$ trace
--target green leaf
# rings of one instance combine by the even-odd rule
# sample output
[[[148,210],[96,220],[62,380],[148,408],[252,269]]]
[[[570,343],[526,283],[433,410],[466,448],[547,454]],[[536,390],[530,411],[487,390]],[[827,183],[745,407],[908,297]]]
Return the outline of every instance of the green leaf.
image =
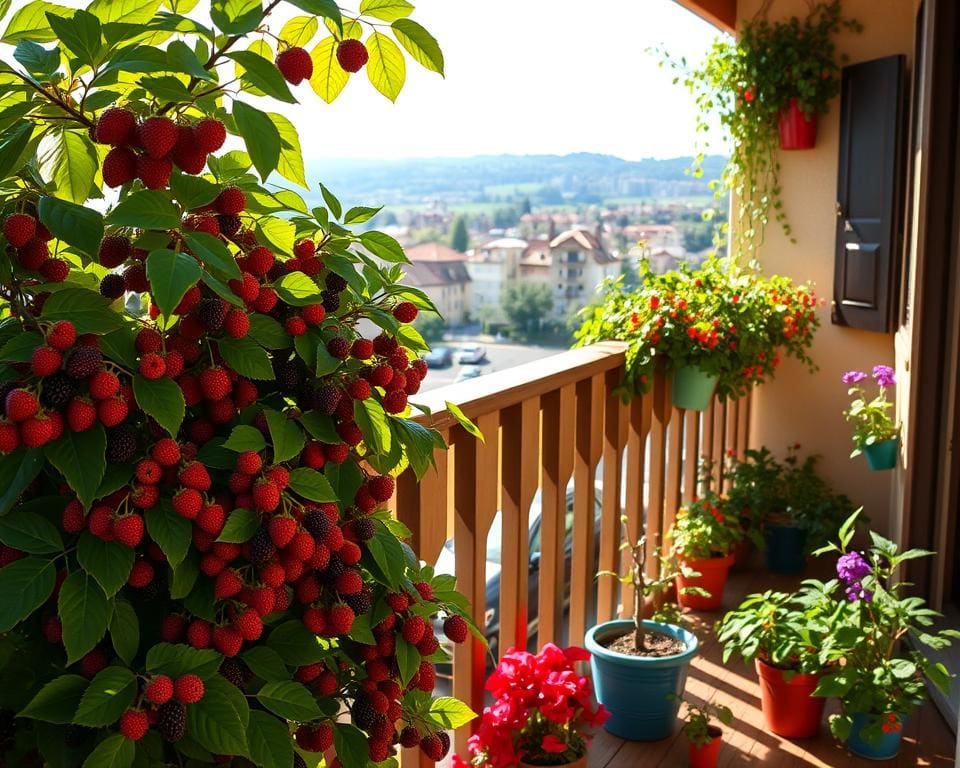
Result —
[[[320,184],[321,191],[323,199],[327,207],[335,219],[340,219],[342,212],[342,206],[338,198],[324,185]]]
[[[98,62],[102,45],[100,20],[94,15],[83,10],[78,10],[68,19],[54,13],[47,13],[47,21],[65,48],[72,52],[82,63],[92,66]]]
[[[160,5],[159,0],[93,0],[86,10],[97,16],[99,20],[105,24],[112,22],[122,22],[133,25],[144,24],[152,20]]]
[[[185,414],[185,401],[183,392],[177,384],[171,379],[166,377],[153,380],[147,379],[137,373],[133,380],[133,391],[137,403],[146,414],[151,417],[173,437],[177,435]]]
[[[292,255],[296,234],[296,227],[293,222],[274,216],[260,218],[255,227],[259,242],[265,242],[268,247],[276,253],[287,255]]]
[[[453,697],[439,697],[431,699],[428,716],[435,725],[445,730],[452,730],[462,727],[477,717],[476,713],[471,710],[466,704]]]
[[[277,653],[288,666],[302,666],[319,662],[323,660],[326,654],[319,638],[308,630],[299,620],[293,620],[282,623],[274,628],[267,639],[266,645]]]
[[[340,439],[333,425],[332,418],[324,415],[316,411],[309,411],[301,415],[300,420],[301,424],[315,439],[325,443],[332,444],[338,443]]]
[[[110,301],[93,291],[80,288],[66,288],[52,294],[44,304],[42,314],[44,320],[51,323],[61,320],[70,320],[75,326],[78,334],[98,334],[111,332],[124,325],[122,317],[110,308]]]
[[[322,16],[332,21],[339,31],[343,29],[343,22],[340,10],[335,0],[290,0],[291,4],[316,16]]]
[[[96,150],[85,131],[64,130],[50,135],[51,145],[40,159],[41,172],[52,180],[56,188],[58,198],[77,204],[83,203],[90,196],[99,162]]]
[[[414,10],[414,6],[406,0],[363,0],[359,7],[359,14],[372,16],[383,21],[392,22],[398,19],[409,16]]]
[[[293,183],[304,188],[308,188],[306,178],[301,146],[298,134],[292,122],[279,113],[270,112],[268,114],[278,130],[281,138],[281,151],[277,170],[279,174]]]
[[[245,651],[241,656],[244,662],[256,676],[267,682],[289,680],[291,675],[279,654],[275,651],[265,646],[254,646]]]
[[[6,456],[0,457],[0,516],[6,515],[13,506],[19,502],[22,493],[30,485],[40,472],[44,465],[44,459],[42,450],[38,449],[27,450],[22,448]]]
[[[134,227],[145,229],[176,229],[180,223],[180,213],[175,204],[170,201],[167,193],[153,190],[142,190],[129,195],[107,214],[107,222],[112,225]]]
[[[266,446],[266,442],[261,432],[257,428],[246,425],[239,425],[232,430],[228,439],[224,444],[224,448],[238,453],[248,451],[261,452]]]
[[[272,410],[264,410],[270,433],[273,451],[273,463],[288,461],[298,455],[303,448],[305,441],[303,433],[296,421],[288,418],[285,414]]]
[[[345,215],[343,220],[345,224],[349,225],[353,224],[364,223],[368,221],[378,214],[383,208],[382,206],[378,207],[355,206],[348,210]]]
[[[30,362],[33,353],[38,347],[43,345],[43,336],[37,332],[25,331],[20,334],[15,336],[5,343],[0,351],[0,360],[7,362],[13,362],[26,363]]]
[[[251,85],[266,95],[286,103],[297,103],[282,75],[274,63],[255,52],[250,50],[227,53],[226,57],[236,62],[240,67],[238,73],[242,81]]]
[[[134,550],[116,541],[105,541],[85,531],[79,539],[77,550],[78,561],[83,570],[95,579],[107,597],[113,597],[125,584],[132,569],[135,558]]]
[[[147,672],[154,674],[164,674],[175,678],[185,674],[195,674],[205,681],[217,674],[223,657],[212,649],[194,649],[189,646],[181,644],[159,643],[150,648],[146,656],[145,665]]]
[[[40,76],[48,76],[56,71],[60,64],[60,52],[58,47],[48,50],[31,40],[23,39],[18,42],[13,53],[14,58],[23,65],[29,73]]]
[[[193,95],[180,78],[172,75],[164,75],[153,77],[144,77],[140,79],[140,85],[150,94],[154,96],[158,101],[188,102],[193,99]]]
[[[108,73],[113,71],[135,73],[151,73],[166,70],[169,65],[167,54],[161,49],[146,45],[133,45],[118,50],[110,59],[101,70],[101,74]]]
[[[132,328],[128,326],[124,326],[112,332],[99,337],[99,346],[105,356],[130,370],[136,369],[138,355],[135,345],[135,335]]]
[[[399,636],[396,641],[396,658],[400,673],[400,677],[401,683],[405,686],[419,670],[420,658],[417,648]]]
[[[22,505],[11,514],[0,518],[0,542],[29,554],[51,554],[63,551],[63,542],[59,529],[47,519],[39,514],[25,510]]]
[[[354,401],[354,418],[363,433],[365,440],[376,454],[389,454],[391,450],[391,435],[389,419],[381,404],[372,398],[361,401]]]
[[[254,341],[248,338],[238,339],[222,338],[216,341],[220,354],[228,365],[240,374],[252,379],[268,381],[275,378],[270,358],[267,352]]]
[[[290,473],[289,487],[294,493],[307,500],[319,502],[334,502],[338,500],[337,496],[329,482],[323,474],[315,470],[305,467],[300,467]]]
[[[222,31],[230,35],[242,35],[252,32],[262,21],[264,14],[260,0],[211,0],[210,16],[215,25]]]
[[[252,510],[240,508],[232,511],[229,515],[222,531],[217,539],[218,542],[233,543],[244,543],[250,540],[256,532],[260,525],[259,516]]]
[[[338,42],[335,37],[331,36],[323,39],[311,52],[313,71],[310,81],[311,88],[326,103],[332,103],[344,89],[350,76],[340,65],[336,57]]]
[[[292,339],[279,322],[269,316],[254,312],[250,317],[250,328],[248,335],[265,348],[275,350],[288,349],[291,345]]]
[[[278,166],[281,148],[281,138],[278,130],[267,114],[241,101],[233,101],[233,115],[239,132],[245,143],[247,151],[263,182]]]
[[[140,640],[139,619],[131,604],[126,600],[117,598],[114,603],[114,609],[109,628],[113,648],[117,655],[125,664],[131,665],[138,652]]]
[[[300,271],[288,273],[275,283],[274,287],[279,297],[285,302],[293,306],[307,306],[321,302],[321,293],[320,289],[315,281]]]
[[[415,60],[425,68],[443,75],[444,71],[444,57],[441,49],[436,39],[418,23],[409,19],[399,19],[392,22],[391,27],[397,39],[410,55]]]
[[[110,606],[106,596],[95,579],[84,571],[75,571],[67,577],[61,588],[58,601],[58,612],[62,623],[63,641],[67,651],[67,663],[72,664],[93,649],[106,634],[110,617]]]
[[[0,632],[7,632],[28,617],[50,597],[54,590],[56,570],[53,561],[32,557],[27,557],[16,561],[0,569],[0,593],[5,597],[0,603]]]
[[[201,701],[188,707],[187,712],[187,731],[193,740],[214,754],[242,755],[247,753],[246,727],[249,721],[249,708],[246,719],[238,712],[230,695],[211,679],[206,687],[205,695]],[[246,708],[246,702],[240,693],[240,699]],[[231,685],[224,680],[224,685]]]
[[[336,753],[345,766],[365,766],[369,760],[368,739],[366,734],[354,725],[343,723],[334,723],[334,746]]]
[[[162,503],[145,512],[146,527],[149,534],[165,554],[172,568],[176,568],[185,558],[192,542],[192,526],[190,522],[175,513],[169,503]]]
[[[300,683],[292,681],[268,682],[256,695],[257,700],[265,707],[276,715],[288,720],[300,722],[308,722],[321,718],[321,713],[314,698],[307,688]]]
[[[447,410],[466,431],[484,443],[484,437],[482,433],[478,428],[463,412],[460,407],[450,401],[446,401],[445,404]]]
[[[129,669],[118,666],[110,666],[98,673],[87,688],[80,702],[73,720],[74,724],[92,727],[101,727],[111,725],[130,707],[137,693],[138,687],[137,679]]]
[[[400,243],[390,236],[384,233],[375,231],[360,233],[361,244],[374,255],[386,261],[393,263],[409,263]]]
[[[184,238],[191,251],[213,272],[227,279],[240,279],[241,271],[234,258],[225,244],[219,239],[207,233],[199,232],[183,232]]]
[[[131,768],[136,755],[136,743],[127,739],[121,733],[114,733],[99,743],[84,762],[82,768]]]
[[[177,71],[185,73],[200,80],[212,80],[213,78],[209,71],[205,68],[193,50],[185,43],[179,40],[173,40],[166,49],[166,55],[169,66]],[[192,204],[186,207],[197,207]],[[204,205],[204,202],[197,205]]]
[[[170,187],[175,198],[184,209],[193,209],[203,207],[213,202],[220,193],[220,187],[204,178],[199,176],[194,176],[182,173],[172,174]],[[184,235],[190,234],[184,231]]]
[[[34,131],[34,122],[25,120],[18,123],[0,140],[0,177],[5,178],[11,175],[12,171],[18,170],[21,163],[21,159],[30,144]],[[41,202],[47,198],[40,198]]]
[[[399,47],[383,33],[373,32],[368,38],[366,42],[369,58],[366,68],[367,76],[374,88],[394,103],[403,86],[406,77],[405,60]]]
[[[366,547],[374,562],[385,578],[386,586],[395,587],[399,585],[405,576],[405,564],[404,555],[401,543],[386,527],[382,521],[375,521],[375,535],[366,542]]]
[[[88,680],[78,675],[69,674],[58,677],[46,684],[18,714],[18,717],[28,718],[45,722],[60,724],[68,724],[72,722],[73,716],[88,685]]]
[[[92,428],[80,433],[76,433],[66,430],[62,437],[46,446],[44,452],[46,457],[62,474],[85,508],[90,507],[106,471],[106,434],[101,424],[97,424]],[[50,300],[59,295],[54,293]]]
[[[146,260],[146,269],[153,299],[162,313],[168,316],[172,314],[188,290],[199,282],[201,275],[201,269],[193,257],[184,253],[163,249],[151,251]]]
[[[51,27],[47,17],[47,13],[54,13],[63,17],[70,17],[73,13],[72,9],[42,0],[32,0],[14,13],[4,34],[2,40],[7,43],[14,43],[21,39],[30,39],[36,42],[49,42],[58,38]]]
[[[264,768],[287,768],[294,763],[294,754],[287,724],[264,712],[258,711],[251,711],[247,734],[250,756],[255,764]]]
[[[319,24],[316,17],[312,16],[297,16],[290,19],[285,23],[278,37],[292,47],[305,47],[316,34],[319,28]]]

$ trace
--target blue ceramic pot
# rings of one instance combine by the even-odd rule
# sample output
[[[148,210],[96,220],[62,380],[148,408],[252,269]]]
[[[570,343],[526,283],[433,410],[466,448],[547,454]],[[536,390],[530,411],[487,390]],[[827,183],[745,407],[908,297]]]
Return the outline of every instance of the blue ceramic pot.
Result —
[[[898,438],[881,441],[868,445],[863,446],[862,451],[866,457],[867,463],[870,469],[876,471],[881,471],[894,469],[897,463],[898,443]]]
[[[764,532],[766,545],[766,562],[769,570],[776,573],[793,574],[803,573],[806,565],[805,549],[806,539],[806,531],[794,525],[775,523],[766,523]]]
[[[647,620],[643,622],[645,628],[677,638],[686,644],[686,650],[680,654],[658,658],[637,657],[611,651],[603,645],[633,629],[633,620],[616,620],[598,625],[589,630],[585,639],[586,648],[591,654],[591,667],[596,698],[612,713],[604,728],[620,738],[637,741],[656,741],[669,737],[674,729],[690,663],[698,648],[698,641],[695,635],[679,627]]]
[[[896,756],[900,750],[902,735],[906,722],[906,716],[899,716],[899,723],[901,727],[897,730],[889,732],[881,732],[878,741],[867,741],[861,731],[878,722],[877,718],[881,718],[885,716],[860,713],[853,715],[853,723],[851,733],[847,740],[847,746],[850,752],[865,758],[875,760],[887,760]]]

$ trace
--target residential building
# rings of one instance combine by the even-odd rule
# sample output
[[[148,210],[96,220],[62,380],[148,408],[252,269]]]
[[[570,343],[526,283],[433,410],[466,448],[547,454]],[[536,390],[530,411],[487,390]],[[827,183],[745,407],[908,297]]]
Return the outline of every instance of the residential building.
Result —
[[[472,280],[466,266],[466,255],[439,243],[427,243],[408,248],[405,253],[411,262],[406,268],[407,282],[425,292],[435,304],[447,325],[457,325],[466,322],[472,315]]]
[[[601,239],[598,235],[583,229],[570,229],[555,237],[550,243],[550,276],[554,294],[553,319],[565,320],[588,303],[605,277],[613,276],[619,273],[621,263],[604,249]]]
[[[486,315],[490,317],[496,317],[500,310],[503,289],[508,282],[518,278],[520,261],[528,245],[528,241],[518,238],[499,238],[479,247],[466,262],[466,268],[472,282],[473,312],[475,316]]]

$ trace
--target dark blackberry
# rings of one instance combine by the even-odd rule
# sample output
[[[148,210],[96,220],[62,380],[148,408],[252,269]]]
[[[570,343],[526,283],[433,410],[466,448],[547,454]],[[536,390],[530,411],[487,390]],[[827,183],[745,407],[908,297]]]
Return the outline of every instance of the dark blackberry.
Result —
[[[66,407],[69,402],[78,392],[76,385],[64,372],[58,372],[44,379],[39,399],[42,405],[48,408],[59,409]]]
[[[307,764],[303,758],[298,753],[294,752],[294,756],[293,761],[292,768],[308,768]]]
[[[379,717],[384,717],[381,713],[377,712],[369,698],[365,696],[358,696],[354,701],[351,711],[354,724],[362,730],[368,730],[373,727]]]
[[[336,273],[332,272],[328,272],[325,277],[325,285],[330,290],[338,293],[343,292],[346,288],[348,283],[343,277]]]
[[[345,601],[353,610],[356,615],[361,615],[369,613],[373,607],[373,599],[372,590],[365,589],[359,593],[345,597]]]
[[[158,708],[156,726],[158,732],[164,740],[173,743],[180,741],[185,735],[187,722],[185,705],[172,699]]]
[[[347,567],[342,561],[338,554],[332,552],[327,567],[322,574],[325,582],[329,585],[334,585],[337,577],[345,571]]]
[[[332,524],[327,516],[323,512],[317,511],[311,511],[304,516],[303,521],[304,528],[311,534],[318,539],[322,541],[328,533]]]
[[[269,532],[266,527],[261,527],[255,533],[250,541],[250,553],[249,558],[252,564],[258,567],[262,567],[268,564],[276,553],[276,548],[272,541]]]
[[[63,733],[64,744],[69,747],[77,747],[83,744],[90,736],[94,732],[90,728],[78,725],[70,724],[65,726]]]
[[[354,533],[360,541],[367,541],[373,537],[375,532],[375,527],[373,521],[368,517],[357,519],[352,521],[351,526]]]
[[[341,303],[340,294],[334,291],[328,290],[323,290],[321,293],[323,307],[328,314],[335,312],[340,308]]]
[[[327,350],[335,359],[343,360],[350,356],[351,344],[346,338],[339,336],[335,336],[327,342]]]
[[[104,276],[100,283],[99,290],[101,295],[109,299],[116,299],[121,297],[125,291],[125,282],[122,275],[111,273]]]
[[[125,464],[130,462],[136,455],[138,451],[136,432],[130,425],[124,424],[109,430],[107,436],[106,461],[111,464]]]
[[[147,586],[143,587],[140,593],[145,601],[154,601],[165,597],[167,593],[167,585],[165,576],[162,571],[157,571],[156,576]]]
[[[68,357],[65,370],[70,377],[79,380],[88,378],[98,371],[103,367],[103,355],[97,347],[77,347]]]
[[[227,308],[225,302],[218,298],[206,298],[201,301],[196,310],[195,315],[207,330],[214,331],[220,330],[222,326],[227,313]]]
[[[245,678],[244,665],[236,659],[232,658],[225,658],[221,664],[219,670],[219,674],[236,687],[242,689],[246,681]]]
[[[299,389],[303,382],[304,378],[304,373],[298,360],[274,360],[274,369],[276,380],[281,391],[287,393],[294,393]]]
[[[324,415],[330,416],[334,414],[343,395],[342,389],[329,384],[315,384],[307,392],[304,399],[308,409],[318,411]]]
[[[241,224],[241,219],[235,215],[220,214],[216,217],[221,233],[227,237],[231,237],[239,231]]]
[[[399,342],[393,337],[381,333],[373,339],[374,351],[376,355],[387,356],[399,347]]]
[[[283,263],[279,261],[275,261],[272,267],[268,272],[266,277],[268,281],[273,282],[279,280],[287,271]]]
[[[443,748],[443,755],[446,756],[450,749],[451,745],[451,741],[449,733],[445,731],[438,731],[436,735],[440,741]]]

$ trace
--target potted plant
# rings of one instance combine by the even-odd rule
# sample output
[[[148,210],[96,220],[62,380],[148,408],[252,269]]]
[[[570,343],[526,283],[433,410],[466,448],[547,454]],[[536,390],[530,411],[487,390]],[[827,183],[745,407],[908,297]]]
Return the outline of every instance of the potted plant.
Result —
[[[671,376],[673,404],[680,409],[705,410],[715,393],[720,400],[745,394],[754,385],[772,377],[784,354],[796,358],[814,370],[808,351],[819,322],[816,313],[817,300],[810,285],[794,285],[791,279],[779,276],[765,277],[756,268],[743,268],[721,259],[710,258],[695,270],[684,263],[679,269],[659,275],[653,272],[646,261],[641,262],[639,287],[626,291],[622,277],[606,281],[601,302],[582,311],[583,322],[577,333],[578,346],[613,339],[627,342],[625,379],[620,391],[624,399],[649,391],[657,367]]]
[[[747,596],[737,609],[726,614],[716,627],[717,640],[724,645],[723,663],[735,656],[755,665],[760,684],[761,706],[767,726],[773,732],[788,738],[810,738],[818,732],[824,709],[825,699],[813,696],[823,670],[818,652],[825,636],[831,631],[834,608],[830,593],[838,587],[836,582],[825,584],[810,580],[794,593],[770,591]]]
[[[733,720],[732,711],[726,706],[709,703],[697,706],[685,700],[686,710],[686,724],[684,728],[688,741],[688,758],[690,768],[716,768],[722,744],[722,731],[720,727],[712,723],[710,719],[715,719],[725,725],[730,725]]]
[[[646,540],[643,536],[634,544],[625,535],[622,549],[630,551],[632,560],[629,573],[623,576],[610,572],[601,572],[633,586],[633,615],[631,619],[612,620],[596,625],[587,632],[585,645],[591,656],[591,669],[598,701],[611,713],[604,728],[620,738],[639,741],[654,741],[666,738],[672,733],[686,682],[689,665],[699,646],[697,636],[681,626],[643,619],[653,596],[666,591],[672,581],[672,574],[651,581],[645,576]]]
[[[568,766],[572,768],[585,768],[592,729],[603,724],[610,715],[604,706],[595,704],[590,679],[577,672],[576,663],[591,658],[585,649],[573,646],[563,649],[548,642],[537,654],[512,649],[504,655],[485,685],[493,700],[483,711],[477,730],[468,741],[469,761],[454,756],[454,765],[460,767],[509,768],[513,766]]]
[[[681,571],[676,575],[679,605],[697,610],[714,610],[720,607],[729,570],[733,562],[733,548],[743,535],[737,517],[725,513],[725,500],[711,491],[702,497],[680,509],[669,535],[673,543],[672,548],[681,566]]]
[[[763,529],[764,521],[775,511],[782,507],[781,484],[782,468],[768,448],[763,447],[759,449],[746,449],[741,459],[731,452],[724,475],[727,486],[727,510],[737,516],[744,537],[734,546],[735,566],[748,564],[755,550],[764,548]]]
[[[862,371],[847,371],[841,379],[848,387],[848,395],[853,399],[849,408],[844,413],[846,420],[853,425],[853,439],[854,447],[851,458],[864,453],[870,470],[891,470],[897,465],[898,429],[890,413],[893,403],[887,400],[887,391],[896,384],[895,372],[891,367],[884,365],[875,365],[871,374],[877,388],[877,394],[870,400],[862,384],[869,377]]]

